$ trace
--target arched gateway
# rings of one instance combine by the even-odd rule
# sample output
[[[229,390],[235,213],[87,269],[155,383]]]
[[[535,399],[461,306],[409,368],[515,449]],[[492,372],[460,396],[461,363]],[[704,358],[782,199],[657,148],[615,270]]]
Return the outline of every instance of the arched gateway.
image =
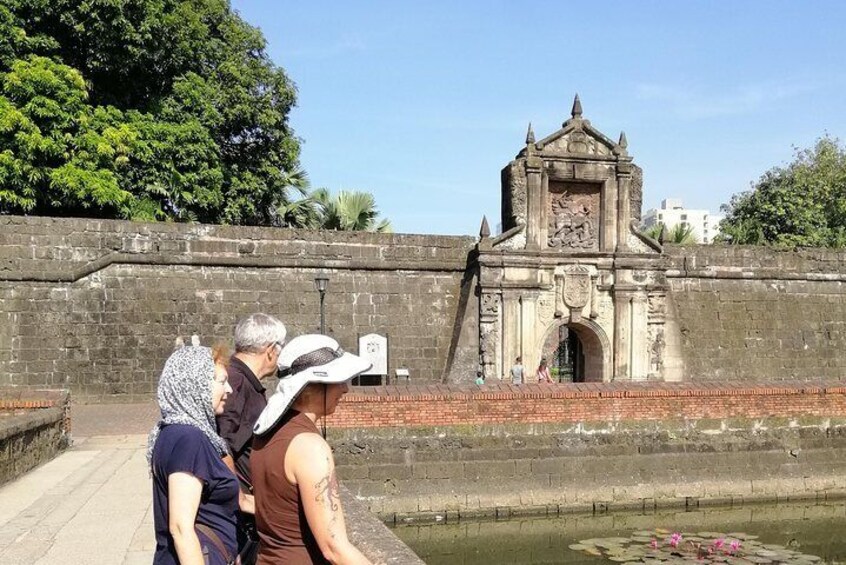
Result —
[[[660,244],[641,235],[635,226],[641,215],[642,173],[628,154],[626,136],[622,133],[616,143],[594,128],[582,115],[582,107],[577,95],[569,118],[560,130],[537,142],[530,124],[525,146],[502,171],[502,234],[491,239],[484,223],[478,248],[480,315],[479,323],[480,361],[487,378],[503,378],[516,357],[520,355],[532,378],[542,355],[573,381],[661,378],[662,364],[652,359],[663,337],[666,286]]]
[[[556,382],[599,382],[611,380],[611,343],[600,326],[591,320],[582,320],[574,323],[556,322],[549,328],[542,342],[540,356],[546,359]]]

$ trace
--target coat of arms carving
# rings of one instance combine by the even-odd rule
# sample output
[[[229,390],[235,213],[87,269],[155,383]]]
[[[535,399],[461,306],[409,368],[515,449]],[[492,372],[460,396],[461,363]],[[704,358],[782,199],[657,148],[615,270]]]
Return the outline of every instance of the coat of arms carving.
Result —
[[[582,308],[587,304],[590,297],[590,275],[587,269],[580,268],[577,270],[570,271],[565,274],[563,292],[562,297],[566,305],[571,308]]]
[[[589,302],[591,297],[591,279],[589,270],[581,266],[577,266],[566,271],[563,280],[563,287],[561,291],[562,302],[569,308],[572,322],[576,320],[580,317],[581,311]]]

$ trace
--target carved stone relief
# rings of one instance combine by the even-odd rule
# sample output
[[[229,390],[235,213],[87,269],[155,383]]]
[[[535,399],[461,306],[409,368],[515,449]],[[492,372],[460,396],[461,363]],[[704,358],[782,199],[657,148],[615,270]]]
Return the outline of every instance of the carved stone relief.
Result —
[[[649,360],[650,358],[649,373],[649,378],[660,378],[663,370],[663,366],[664,352],[666,345],[663,328],[659,327],[655,330],[655,335],[651,342]]]
[[[543,149],[545,153],[562,153],[595,155],[606,156],[611,154],[609,148],[603,143],[599,142],[592,136],[579,129],[576,129],[568,134],[560,137],[544,145]]]
[[[643,193],[643,171],[638,165],[632,165],[632,176],[630,186],[630,217],[639,224],[641,220],[642,203]]]
[[[537,308],[538,326],[545,327],[551,323],[555,316],[556,310],[556,298],[554,293],[544,293],[539,296],[537,304]]]
[[[658,295],[657,293],[648,295],[648,323],[653,324],[662,324],[665,322],[666,314],[666,297],[663,293]]]
[[[513,161],[510,165],[503,170],[504,180],[508,188],[507,192],[503,194],[503,204],[504,220],[510,220],[503,226],[505,230],[509,229],[518,223],[525,223],[527,211],[527,180],[525,170],[523,164],[517,161]]]
[[[496,356],[497,346],[500,338],[499,335],[498,324],[494,323],[480,323],[480,361],[481,369],[486,379],[493,379],[498,378],[497,369],[497,360]]]
[[[599,188],[595,185],[579,183],[565,183],[551,182],[548,200],[549,219],[548,226],[548,247],[556,249],[598,250],[599,211],[600,206],[599,197]]]
[[[495,316],[499,313],[500,299],[500,295],[488,293],[483,293],[481,299],[481,312],[482,316]]]

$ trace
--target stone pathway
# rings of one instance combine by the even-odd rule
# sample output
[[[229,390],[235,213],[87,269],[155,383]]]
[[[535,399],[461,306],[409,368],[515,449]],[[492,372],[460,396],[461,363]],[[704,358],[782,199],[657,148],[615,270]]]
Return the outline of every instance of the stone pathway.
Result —
[[[72,418],[74,445],[62,455],[13,482],[0,487],[0,554],[5,564],[104,564],[151,564],[155,545],[152,523],[150,484],[145,457],[146,435],[158,416],[154,403],[132,405],[90,405],[73,407]]]
[[[147,434],[158,418],[158,407],[150,401],[144,404],[106,405],[81,405],[72,407],[73,446],[55,459],[0,488],[0,562],[4,565],[150,565],[156,548],[153,527],[151,485],[146,462]],[[421,560],[345,490],[341,489],[352,541],[375,562],[393,565],[424,565]]]

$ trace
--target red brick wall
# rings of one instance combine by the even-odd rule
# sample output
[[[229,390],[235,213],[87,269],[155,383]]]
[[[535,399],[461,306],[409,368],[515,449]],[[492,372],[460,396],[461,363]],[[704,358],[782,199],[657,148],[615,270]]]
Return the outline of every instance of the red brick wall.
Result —
[[[345,396],[334,415],[329,418],[329,425],[341,428],[372,427],[431,426],[533,423],[557,423],[742,418],[793,417],[846,417],[846,382],[819,384],[737,384],[713,383],[612,383],[514,386],[503,384],[464,387],[440,385],[361,387],[353,390]]]

